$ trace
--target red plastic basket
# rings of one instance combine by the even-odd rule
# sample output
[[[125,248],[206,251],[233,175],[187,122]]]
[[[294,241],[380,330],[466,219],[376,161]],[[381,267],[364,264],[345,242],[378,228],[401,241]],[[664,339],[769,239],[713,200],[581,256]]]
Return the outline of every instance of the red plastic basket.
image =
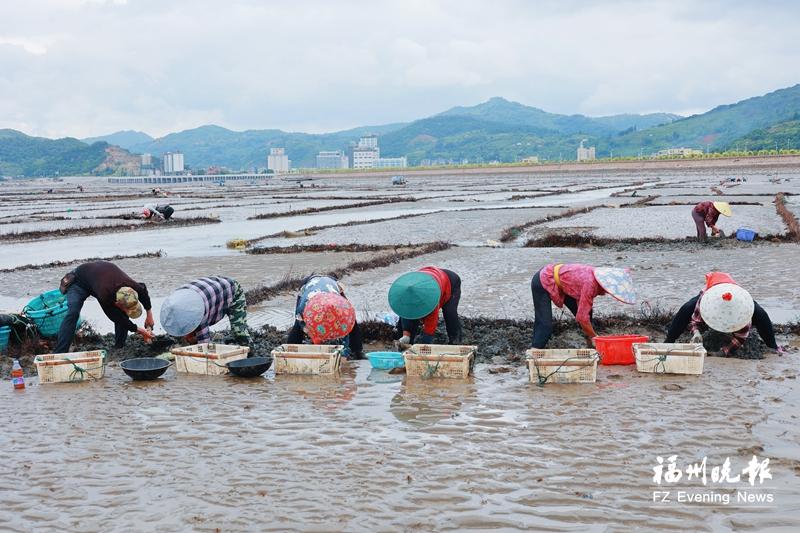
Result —
[[[641,335],[621,335],[617,336],[602,336],[594,337],[595,347],[600,356],[600,363],[603,365],[630,365],[635,364],[635,356],[633,350],[633,343],[645,343],[649,341],[649,336]]]

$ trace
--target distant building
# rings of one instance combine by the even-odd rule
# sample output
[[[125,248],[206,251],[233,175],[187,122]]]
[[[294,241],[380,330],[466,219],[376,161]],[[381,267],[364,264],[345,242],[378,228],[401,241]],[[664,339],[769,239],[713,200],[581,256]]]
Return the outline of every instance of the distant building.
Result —
[[[360,137],[358,145],[359,148],[369,148],[378,149],[378,139],[377,135],[372,134]]]
[[[144,167],[148,167],[152,166],[152,158],[151,154],[147,153],[143,153],[141,156],[141,166]]]
[[[404,155],[403,157],[385,158],[378,158],[373,161],[373,168],[407,168],[407,159]]]
[[[662,150],[655,153],[653,157],[686,157],[699,156],[703,155],[703,151],[694,149],[686,148],[669,148],[671,149]]]
[[[318,169],[332,169],[349,168],[349,158],[342,151],[338,150],[336,151],[320,151],[316,158],[316,165]]]
[[[162,155],[162,169],[164,174],[166,175],[182,173],[185,171],[184,162],[184,155],[180,152],[168,152]]]
[[[520,161],[523,163],[530,164],[538,164],[539,160],[538,156],[529,156],[531,157],[524,158]]]
[[[596,160],[595,146],[588,147],[584,147],[585,140],[582,140],[577,150],[577,161]]]
[[[275,173],[288,173],[291,167],[291,162],[286,154],[284,148],[271,148],[267,160],[267,168]]]

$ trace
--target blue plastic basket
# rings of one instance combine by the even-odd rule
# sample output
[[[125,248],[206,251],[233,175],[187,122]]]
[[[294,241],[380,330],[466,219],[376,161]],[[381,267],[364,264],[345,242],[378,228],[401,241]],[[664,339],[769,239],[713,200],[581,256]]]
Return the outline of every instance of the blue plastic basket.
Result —
[[[0,329],[0,351],[4,350],[8,344],[11,331],[11,328],[7,326],[2,326]]]
[[[59,290],[53,290],[44,293],[31,300],[25,307],[23,313],[33,321],[42,336],[47,337],[52,337],[57,335],[68,309],[66,298]]]
[[[368,352],[366,355],[373,369],[387,370],[395,368],[400,368],[405,366],[405,362],[402,353],[398,352]]]
[[[753,241],[757,235],[756,231],[746,228],[739,228],[736,233],[736,238],[741,241]]]

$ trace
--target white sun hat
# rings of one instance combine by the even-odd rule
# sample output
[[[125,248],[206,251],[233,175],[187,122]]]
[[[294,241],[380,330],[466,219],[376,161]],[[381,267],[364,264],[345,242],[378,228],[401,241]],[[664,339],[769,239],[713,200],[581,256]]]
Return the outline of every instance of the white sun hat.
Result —
[[[722,283],[714,286],[705,291],[700,302],[700,311],[702,319],[711,329],[722,332],[731,333],[739,330],[751,323],[754,310],[754,302],[752,296],[744,289],[737,285],[729,283]]]
[[[202,321],[205,314],[205,305],[202,297],[197,291],[186,288],[181,288],[172,293],[162,304],[160,316],[161,325],[169,335],[179,337],[186,336],[197,328]]]

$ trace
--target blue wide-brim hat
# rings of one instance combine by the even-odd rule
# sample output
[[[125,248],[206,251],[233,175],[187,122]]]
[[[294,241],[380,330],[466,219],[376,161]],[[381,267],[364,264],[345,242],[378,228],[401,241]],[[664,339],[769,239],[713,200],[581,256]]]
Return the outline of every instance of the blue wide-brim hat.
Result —
[[[183,337],[196,330],[202,321],[205,314],[205,305],[202,297],[197,291],[186,288],[175,290],[163,303],[160,314],[160,321],[163,328],[170,336]]]
[[[438,306],[441,295],[441,289],[433,276],[427,273],[415,271],[401,275],[390,287],[388,298],[391,309],[399,316],[406,319],[417,319],[427,316]]]
[[[598,284],[609,294],[620,302],[628,304],[636,304],[636,295],[632,278],[628,270],[623,268],[601,267],[594,268],[594,276]]]

